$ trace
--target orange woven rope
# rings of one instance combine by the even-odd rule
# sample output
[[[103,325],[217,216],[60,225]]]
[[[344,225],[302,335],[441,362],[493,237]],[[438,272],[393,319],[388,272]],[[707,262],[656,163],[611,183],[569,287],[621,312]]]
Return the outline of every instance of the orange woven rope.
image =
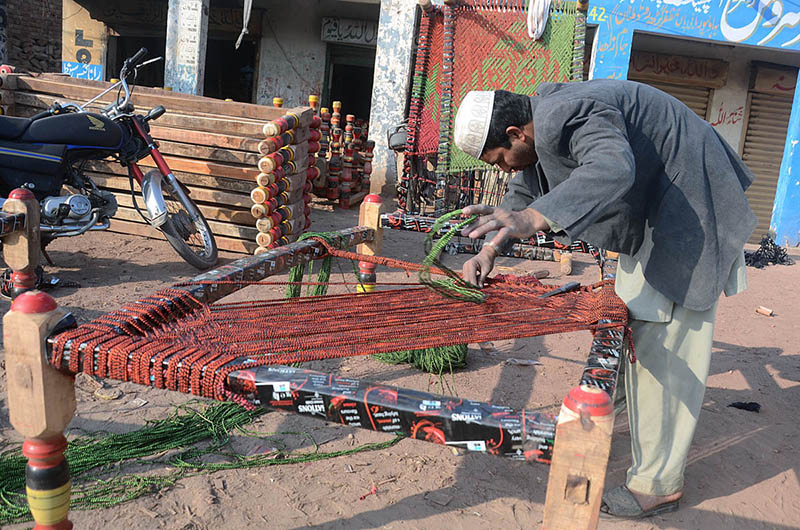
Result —
[[[365,294],[353,294],[283,300],[265,300],[203,305],[182,291],[168,289],[55,337],[52,363],[59,368],[185,392],[218,399],[232,399],[223,386],[229,372],[247,366],[287,363],[514,338],[626,325],[628,311],[607,283],[548,298],[537,297],[553,288],[528,277],[498,276],[488,282],[484,304],[454,301],[425,288],[396,289]],[[69,343],[69,365],[64,367],[64,352]]]

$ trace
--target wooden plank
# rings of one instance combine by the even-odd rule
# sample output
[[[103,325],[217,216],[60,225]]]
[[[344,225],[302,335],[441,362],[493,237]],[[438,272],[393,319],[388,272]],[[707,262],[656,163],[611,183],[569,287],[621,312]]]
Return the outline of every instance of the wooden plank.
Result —
[[[47,360],[46,339],[67,313],[53,304],[53,310],[40,313],[28,313],[20,311],[10,311],[3,317],[6,380],[8,396],[9,421],[19,433],[27,438],[50,439],[61,436],[72,418],[76,407],[73,378],[56,370]]]
[[[188,186],[206,187],[226,191],[249,193],[253,186],[253,182],[248,180],[232,179],[210,175],[202,175],[173,170],[173,173],[179,181]],[[118,176],[128,179],[127,169],[114,162],[108,161],[94,161],[88,163],[86,173],[91,176],[98,173],[110,176]]]
[[[200,145],[206,145],[210,147],[215,147],[223,149],[232,149],[258,153],[258,144],[260,140],[253,138],[247,137],[196,131],[192,130],[164,127],[154,124],[158,122],[151,122],[151,135],[156,139]]]
[[[195,144],[173,142],[169,141],[159,140],[159,151],[165,155],[171,155],[200,160],[205,160],[213,162],[237,164],[252,166],[256,165],[259,158],[258,154],[218,148]]]
[[[36,107],[46,108],[56,101],[62,102],[71,101],[78,104],[82,104],[90,98],[83,100],[79,98],[73,98],[68,95],[51,94],[42,92],[28,91],[20,89],[13,92],[19,96],[24,103]],[[217,119],[225,119],[239,123],[247,123],[255,127],[262,128],[266,121],[257,119],[245,118],[209,113],[203,111],[204,107],[203,102],[199,102],[197,106],[189,111],[181,109],[169,108],[164,105],[168,112],[180,115],[187,115],[212,118]],[[104,107],[110,103],[116,101],[116,91],[102,97],[94,102],[86,108],[91,111],[98,112]],[[146,113],[149,109],[148,107],[136,106],[139,112]],[[263,132],[259,132],[259,136],[263,136]]]
[[[201,113],[183,114],[167,107],[167,113],[160,117],[157,121],[160,126],[223,134],[227,134],[244,137],[257,138],[263,137],[263,124],[259,122],[242,120],[235,118],[220,116],[202,115]],[[67,98],[42,94],[16,91],[15,96],[16,106],[22,108],[16,112],[20,116],[30,116],[47,108],[54,102],[58,100],[63,101]],[[95,112],[99,111],[99,106],[88,110]]]
[[[259,231],[253,226],[250,227],[215,221],[216,220],[206,219],[213,234],[215,235],[246,239],[254,241]],[[143,222],[142,218],[135,209],[121,206],[113,218],[133,222]]]
[[[359,214],[359,226],[365,226],[375,230],[375,236],[373,241],[363,243],[357,247],[357,252],[361,254],[370,255],[380,255],[382,248],[383,230],[380,222],[383,204],[382,202],[364,202],[361,206]],[[371,271],[374,272],[374,266]]]
[[[558,417],[552,463],[550,468],[542,528],[549,529],[589,530],[597,528],[600,507],[611,443],[614,416],[613,409],[609,402],[609,414],[599,416],[590,416],[589,412],[577,413],[563,404]],[[604,391],[594,387],[583,386],[580,390],[596,393]]]
[[[259,124],[237,121],[232,120],[228,118],[215,118],[211,117],[176,113],[169,110],[169,111],[158,119],[158,125],[163,126],[224,134],[256,138],[263,136],[262,128]]]
[[[347,209],[359,204],[369,192],[369,190],[363,190],[356,193],[351,194],[349,197],[340,199],[340,207]]]
[[[207,113],[246,119],[255,119],[266,121],[277,119],[286,113],[287,109],[268,106],[237,102],[227,102],[213,98],[185,95],[178,95],[170,91],[144,87],[137,87],[132,96],[132,102],[138,107],[152,107],[160,105],[177,110],[193,112],[201,108]],[[18,89],[33,91],[87,101],[112,84],[105,82],[93,82],[77,81],[69,77],[51,78],[28,76],[20,76],[17,80]]]
[[[256,176],[259,174],[259,170],[253,167],[243,167],[192,159],[168,156],[163,156],[170,169],[190,173],[247,180],[254,184]],[[156,167],[155,163],[150,156],[138,162],[140,166],[149,167]]]
[[[190,192],[190,197],[196,202],[206,202],[214,204],[212,205],[245,208],[250,208],[252,201],[248,194],[239,194],[228,192],[205,189],[186,185]],[[97,174],[93,176],[98,186],[110,189],[126,191],[129,190],[129,182],[128,178],[105,176]]]
[[[165,238],[161,232],[146,224],[126,221],[119,219],[112,219],[109,231],[165,240]],[[219,250],[242,253],[252,253],[258,246],[253,242],[220,236],[215,237]],[[178,255],[176,253],[176,259],[180,259]]]
[[[251,214],[249,209],[236,209],[198,204],[198,208],[205,218],[209,221],[227,222],[233,224],[243,226],[251,226],[255,223],[255,219]],[[133,208],[133,202],[129,193],[119,191],[107,190],[113,193],[119,205],[124,207]],[[140,208],[144,208],[141,196],[137,196],[137,203]]]

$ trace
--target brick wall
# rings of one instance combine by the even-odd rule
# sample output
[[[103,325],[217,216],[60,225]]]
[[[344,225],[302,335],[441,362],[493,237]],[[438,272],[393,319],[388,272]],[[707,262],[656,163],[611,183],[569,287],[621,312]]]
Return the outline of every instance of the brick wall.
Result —
[[[7,40],[6,44],[7,62],[21,70],[36,72],[61,72],[62,8],[62,0],[7,0]]]

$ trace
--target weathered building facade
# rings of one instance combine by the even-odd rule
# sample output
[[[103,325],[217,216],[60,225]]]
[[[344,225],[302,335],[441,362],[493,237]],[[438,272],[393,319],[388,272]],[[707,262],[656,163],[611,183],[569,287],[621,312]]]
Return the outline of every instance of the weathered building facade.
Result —
[[[378,26],[379,0],[346,1],[334,0],[253,0],[249,6],[242,0],[141,0],[134,2],[119,0],[63,0],[65,12],[73,16],[64,16],[64,72],[77,77],[107,79],[115,77],[123,60],[142,46],[148,47],[151,56],[164,55],[164,65],[144,73],[140,82],[153,86],[167,86],[177,91],[258,103],[271,103],[274,97],[282,98],[286,106],[305,104],[310,94],[320,95],[325,106],[335,99],[343,100],[345,111],[368,117]]]

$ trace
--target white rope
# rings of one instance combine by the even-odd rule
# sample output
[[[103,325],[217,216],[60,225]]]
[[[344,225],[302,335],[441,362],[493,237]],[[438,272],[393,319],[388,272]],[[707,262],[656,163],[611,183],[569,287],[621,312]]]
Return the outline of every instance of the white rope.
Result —
[[[540,39],[546,27],[551,0],[530,0],[528,8],[528,15],[527,20],[529,37],[535,40]]]
[[[245,35],[249,33],[248,29],[249,21],[251,16],[252,4],[252,0],[244,0],[243,13],[243,25],[242,30],[239,35],[235,44],[235,49],[239,49]]]

